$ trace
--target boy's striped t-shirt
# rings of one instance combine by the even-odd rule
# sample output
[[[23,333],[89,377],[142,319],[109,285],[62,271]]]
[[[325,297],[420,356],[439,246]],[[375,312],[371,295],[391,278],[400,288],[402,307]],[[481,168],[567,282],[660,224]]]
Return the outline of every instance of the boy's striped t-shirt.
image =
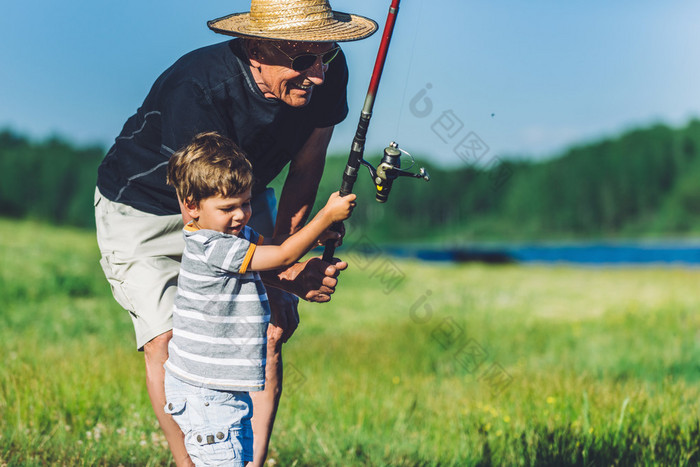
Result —
[[[247,226],[236,236],[205,229],[198,230],[191,222],[184,229],[185,244],[173,314],[173,336],[168,346],[169,357],[164,366],[174,376],[193,385],[213,389],[235,391],[258,391],[264,388],[267,327],[270,319],[270,310],[266,292],[258,273],[247,271],[256,246],[262,243],[263,238]]]

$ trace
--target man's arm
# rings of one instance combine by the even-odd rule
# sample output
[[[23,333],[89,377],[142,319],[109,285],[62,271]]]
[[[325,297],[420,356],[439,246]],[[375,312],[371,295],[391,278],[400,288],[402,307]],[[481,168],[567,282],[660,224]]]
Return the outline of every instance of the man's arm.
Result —
[[[290,164],[290,168],[280,198],[272,243],[279,244],[302,227],[313,206],[324,167],[327,149],[334,127],[316,128]],[[337,274],[348,266],[344,261],[333,266],[317,260],[311,264],[297,263],[284,270],[261,272],[261,278],[266,285],[282,289],[309,301],[320,302],[328,302],[337,282]]]
[[[302,227],[313,206],[325,163],[326,152],[334,127],[316,128],[291,162],[289,172],[279,199],[278,210],[272,244],[279,244]],[[282,289],[308,301],[319,302],[328,302],[335,289],[339,272],[347,267],[347,263],[338,263],[331,265],[318,259],[313,259],[306,262],[294,264],[286,269],[259,273],[265,285]],[[298,324],[298,315],[288,315],[273,312],[271,323],[283,330],[282,342],[286,341],[293,333]]]
[[[334,127],[315,129],[290,164],[289,172],[284,184],[280,197],[273,239],[273,243],[279,244],[292,234],[298,231],[304,224],[313,206],[325,164],[326,153],[333,131]]]

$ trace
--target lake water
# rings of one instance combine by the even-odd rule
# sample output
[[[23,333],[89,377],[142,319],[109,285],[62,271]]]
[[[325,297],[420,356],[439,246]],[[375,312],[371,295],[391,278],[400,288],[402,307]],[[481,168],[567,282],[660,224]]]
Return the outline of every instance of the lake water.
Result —
[[[473,261],[489,263],[569,263],[595,265],[622,265],[627,264],[636,265],[651,264],[674,265],[700,265],[700,243],[680,242],[678,243],[606,243],[584,244],[523,244],[519,245],[477,246],[466,248],[452,248],[454,249],[392,247],[384,249],[387,253],[399,257],[420,259],[430,261],[468,262]]]

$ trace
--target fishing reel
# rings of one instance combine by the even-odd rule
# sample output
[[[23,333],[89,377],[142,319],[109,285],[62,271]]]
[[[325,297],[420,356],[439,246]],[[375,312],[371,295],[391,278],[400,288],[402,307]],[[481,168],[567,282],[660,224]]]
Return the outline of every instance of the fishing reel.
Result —
[[[388,199],[394,180],[401,176],[405,176],[415,178],[421,178],[428,182],[431,178],[425,168],[421,167],[418,173],[409,172],[405,169],[401,169],[401,162],[400,158],[402,151],[410,157],[413,163],[407,168],[409,169],[415,164],[415,160],[408,152],[401,150],[396,142],[391,142],[389,146],[384,149],[384,153],[379,165],[375,168],[363,158],[360,162],[367,167],[372,177],[376,187],[376,200],[381,203],[385,203]]]

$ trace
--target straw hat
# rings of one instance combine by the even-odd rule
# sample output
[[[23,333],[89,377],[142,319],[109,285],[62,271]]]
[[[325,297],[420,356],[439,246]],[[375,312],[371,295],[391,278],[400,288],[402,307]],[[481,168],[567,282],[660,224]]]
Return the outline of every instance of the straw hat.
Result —
[[[281,40],[312,42],[338,42],[359,40],[371,36],[377,29],[377,23],[370,19],[361,16],[332,11],[328,0],[252,0],[250,12],[238,13],[208,21],[208,27],[217,33],[234,36]]]

